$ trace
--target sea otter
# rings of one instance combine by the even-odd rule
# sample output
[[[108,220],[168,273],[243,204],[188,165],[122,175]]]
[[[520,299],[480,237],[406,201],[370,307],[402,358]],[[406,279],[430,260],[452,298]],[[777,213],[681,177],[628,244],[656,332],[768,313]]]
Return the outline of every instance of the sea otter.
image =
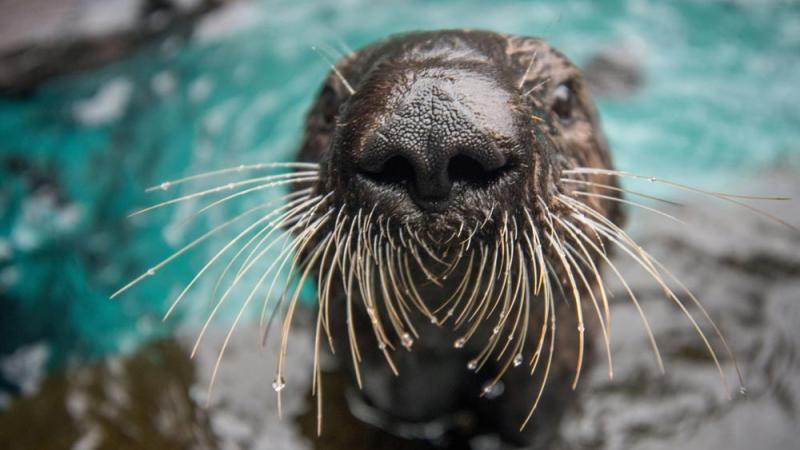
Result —
[[[317,282],[323,286],[320,318],[342,360],[350,362],[364,402],[385,426],[420,431],[433,428],[445,432],[494,432],[516,446],[547,442],[591,353],[583,330],[605,334],[607,309],[598,272],[606,257],[607,233],[621,226],[622,214],[615,199],[621,194],[613,176],[601,173],[564,174],[576,168],[613,169],[612,159],[595,109],[579,69],[542,39],[468,30],[448,30],[395,35],[341,58],[332,68],[308,114],[298,162],[319,163],[319,178],[310,184],[313,194],[322,199],[310,222],[320,228],[305,247],[305,260],[318,267]],[[539,412],[520,430],[535,402]]]
[[[664,213],[622,197],[622,193],[655,198],[619,187],[618,176],[644,179],[737,204],[797,230],[781,219],[740,202],[744,199],[781,199],[708,192],[674,182],[616,171],[585,81],[577,68],[542,39],[468,30],[446,30],[396,35],[344,56],[333,64],[307,116],[302,144],[295,162],[245,164],[161,183],[150,190],[167,190],[186,183],[251,174],[255,175],[164,201],[134,214],[185,201],[218,196],[199,210],[198,214],[240,197],[282,187],[291,189],[279,198],[270,197],[198,237],[112,294],[113,298],[160,270],[163,266],[226,227],[244,227],[214,254],[171,304],[167,317],[213,265],[221,268],[214,290],[218,298],[195,344],[195,352],[214,317],[242,286],[247,293],[224,341],[211,380],[212,385],[230,337],[248,307],[260,301],[264,336],[281,340],[272,387],[277,393],[279,410],[284,386],[289,333],[305,281],[315,279],[317,300],[312,391],[318,400],[317,427],[323,429],[323,386],[319,355],[327,347],[353,379],[352,412],[402,436],[425,439],[449,448],[463,448],[472,437],[490,433],[509,447],[546,448],[556,435],[558,424],[594,354],[594,341],[605,349],[609,377],[614,373],[609,341],[611,325],[605,274],[618,278],[644,324],[660,370],[664,367],[652,331],[633,291],[610,259],[613,250],[621,251],[647,272],[696,329],[724,381],[724,374],[715,350],[686,304],[694,305],[732,358],[728,344],[695,295],[623,230],[623,203]]]

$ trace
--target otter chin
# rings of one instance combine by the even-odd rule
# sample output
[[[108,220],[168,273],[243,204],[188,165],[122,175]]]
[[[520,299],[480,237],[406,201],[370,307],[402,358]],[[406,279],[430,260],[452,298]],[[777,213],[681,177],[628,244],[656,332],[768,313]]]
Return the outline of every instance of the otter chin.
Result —
[[[609,239],[594,224],[609,232],[621,226],[616,178],[608,172],[574,173],[564,183],[567,171],[578,169],[613,170],[611,158],[592,100],[579,70],[544,40],[483,31],[449,30],[396,35],[350,54],[335,63],[308,115],[298,162],[319,163],[319,178],[309,185],[320,204],[302,231],[315,230],[304,247],[304,262],[315,271],[320,289],[320,325],[330,342],[348,346],[336,354],[351,368],[360,403],[372,413],[362,416],[392,430],[420,430],[436,423],[443,434],[498,433],[506,442],[523,445],[548,441],[580,375],[592,356],[583,330],[605,331],[608,307],[599,275]]]

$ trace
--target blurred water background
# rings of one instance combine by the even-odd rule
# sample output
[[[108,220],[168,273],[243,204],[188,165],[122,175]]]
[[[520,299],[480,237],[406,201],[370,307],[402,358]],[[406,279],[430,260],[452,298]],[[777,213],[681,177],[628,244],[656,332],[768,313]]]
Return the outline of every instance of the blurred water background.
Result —
[[[144,188],[179,176],[252,162],[290,160],[298,144],[304,114],[329,66],[313,46],[345,52],[395,32],[423,29],[468,27],[544,37],[581,66],[603,51],[621,51],[643,72],[643,86],[631,96],[597,98],[602,118],[619,169],[674,179],[704,188],[737,191],[752,185],[775,167],[787,174],[800,170],[800,86],[800,3],[780,0],[738,0],[661,2],[656,0],[569,1],[323,1],[228,1],[180,29],[142,43],[121,59],[94,69],[51,78],[32,91],[0,97],[0,360],[14,361],[23,349],[32,371],[25,377],[54,373],[114,354],[130,354],[152,339],[170,335],[174,329],[194,325],[212,286],[204,284],[171,321],[160,322],[169,301],[201,266],[212,249],[202,250],[178,261],[117,300],[109,301],[109,294],[193,237],[241,207],[222,208],[192,226],[184,223],[191,207],[166,208],[132,220],[126,217],[130,210],[168,197],[144,193]],[[0,408],[31,390],[9,370],[0,371]]]

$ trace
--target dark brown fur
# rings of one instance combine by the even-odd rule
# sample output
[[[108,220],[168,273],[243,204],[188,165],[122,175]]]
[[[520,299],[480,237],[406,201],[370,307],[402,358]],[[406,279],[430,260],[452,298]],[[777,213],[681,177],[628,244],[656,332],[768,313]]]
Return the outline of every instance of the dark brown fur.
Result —
[[[392,218],[394,223],[425,231],[432,239],[430,247],[445,254],[447,245],[436,239],[453,232],[459,222],[482,220],[489,211],[494,211],[487,228],[476,239],[489,243],[496,235],[503,214],[519,217],[523,208],[533,212],[538,223],[543,223],[542,209],[536,199],[540,197],[554,214],[569,214],[554,198],[558,192],[569,196],[575,189],[596,190],[560,182],[561,171],[575,167],[612,168],[611,156],[594,107],[579,70],[541,39],[506,35],[483,31],[452,30],[409,34],[391,37],[346,56],[335,64],[343,78],[331,71],[308,115],[298,161],[321,163],[320,181],[315,188],[322,195],[332,193],[333,208],[343,208],[353,216],[359,208]],[[530,116],[531,148],[515,154],[514,165],[525,168],[521,177],[501,179],[484,194],[460,193],[445,211],[422,211],[400,196],[380,193],[380,205],[363,190],[342,152],[356,155],[365,147],[364,136],[378,124],[372,117],[387,106],[408,81],[401,75],[432,63],[468,70],[477,65],[506,90],[512,88],[518,91],[509,104],[515,118]],[[453,340],[459,335],[448,327],[435,326],[418,317],[420,337],[411,352],[395,351],[400,377],[393,377],[375,343],[367,316],[360,308],[355,317],[363,359],[364,400],[384,413],[388,420],[406,424],[440,423],[449,428],[450,446],[458,446],[453,435],[468,436],[480,433],[497,433],[508,443],[546,446],[555,434],[561,414],[574,396],[570,388],[576,363],[577,345],[575,306],[569,299],[566,273],[556,271],[561,287],[556,291],[557,341],[548,389],[531,424],[523,432],[517,431],[538,391],[541,372],[532,378],[524,368],[508,371],[504,377],[505,393],[493,400],[479,397],[483,383],[492,377],[498,363],[494,362],[476,374],[465,369],[468,361],[491,333],[483,328],[462,350],[453,349]],[[331,304],[333,329],[338,354],[347,362],[343,290],[339,286]],[[560,120],[552,111],[556,87],[567,84],[575,96],[571,120]],[[623,219],[616,203],[596,198],[577,198],[619,225]],[[421,280],[419,290],[433,308],[453,282],[447,282],[444,291]],[[543,319],[538,304],[531,309],[531,326],[536,329]],[[588,331],[600,334],[597,322],[587,311],[585,324]],[[615,179],[594,174],[584,179],[615,186]],[[529,333],[527,349],[535,346],[538,332]],[[549,261],[557,261],[551,250],[547,249]],[[344,80],[356,91],[351,95]]]

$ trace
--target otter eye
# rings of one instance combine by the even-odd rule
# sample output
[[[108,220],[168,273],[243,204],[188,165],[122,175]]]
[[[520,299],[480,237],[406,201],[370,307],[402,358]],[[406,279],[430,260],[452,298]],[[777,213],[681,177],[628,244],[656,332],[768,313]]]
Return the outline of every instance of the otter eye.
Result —
[[[574,107],[575,99],[574,93],[568,83],[562,83],[554,90],[554,98],[552,108],[553,112],[558,116],[560,120],[567,122],[571,120]]]

